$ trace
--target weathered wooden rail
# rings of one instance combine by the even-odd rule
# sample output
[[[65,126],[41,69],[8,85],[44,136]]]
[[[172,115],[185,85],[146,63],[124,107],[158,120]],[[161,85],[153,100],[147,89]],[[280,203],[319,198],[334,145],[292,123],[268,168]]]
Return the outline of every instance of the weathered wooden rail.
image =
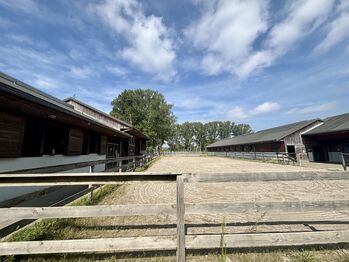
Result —
[[[284,213],[289,213],[284,217],[275,218],[273,223],[294,222],[303,223],[307,221],[335,223],[349,223],[349,199],[344,199],[332,201],[291,201],[269,202],[221,203],[204,203],[200,204],[190,203],[184,204],[184,183],[206,183],[290,181],[333,180],[349,180],[348,172],[286,172],[284,173],[245,173],[223,174],[169,174],[125,173],[59,174],[59,176],[50,174],[0,174],[0,186],[58,185],[87,184],[113,184],[126,183],[161,182],[176,183],[177,191],[177,200],[174,204],[87,206],[45,207],[39,208],[26,207],[0,208],[0,218],[13,219],[69,218],[88,217],[125,216],[170,215],[177,215],[177,236],[127,237],[94,239],[5,242],[0,242],[0,255],[20,255],[58,253],[146,251],[177,250],[177,261],[185,261],[185,249],[214,249],[221,248],[222,235],[218,234],[194,235],[185,233],[185,215],[208,214],[220,214],[263,213],[277,213],[277,217]],[[349,244],[349,230],[332,230],[330,231],[300,232],[224,234],[224,244],[226,248],[278,247],[338,244]],[[323,218],[310,215],[302,219],[299,215],[292,215],[301,212],[327,212],[331,214],[336,211],[341,213],[341,217],[329,216]]]
[[[342,153],[342,165],[345,171],[346,171],[348,166],[349,166],[349,153]]]
[[[273,160],[286,164],[298,162],[295,156],[292,156],[286,152],[231,152],[227,151],[225,152],[208,152],[209,157],[210,156],[220,156],[236,158],[244,159],[257,160],[261,160],[266,161]]]

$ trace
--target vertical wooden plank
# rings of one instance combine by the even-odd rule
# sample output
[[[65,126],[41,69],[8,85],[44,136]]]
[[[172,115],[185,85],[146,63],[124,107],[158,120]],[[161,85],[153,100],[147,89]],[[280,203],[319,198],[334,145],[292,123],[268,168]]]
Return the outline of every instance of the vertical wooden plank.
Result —
[[[345,171],[347,170],[346,166],[345,157],[344,159],[344,155],[342,152],[342,165]]]
[[[88,193],[88,201],[91,203],[92,202],[93,190],[92,191]],[[93,173],[94,171],[95,166],[93,165],[89,167],[89,173]],[[90,190],[92,188],[92,184],[89,184],[88,188],[89,187]]]
[[[176,205],[177,211],[177,262],[184,262],[185,260],[185,229],[184,216],[185,212],[184,195],[184,185],[183,176],[181,175],[177,175],[177,207]]]

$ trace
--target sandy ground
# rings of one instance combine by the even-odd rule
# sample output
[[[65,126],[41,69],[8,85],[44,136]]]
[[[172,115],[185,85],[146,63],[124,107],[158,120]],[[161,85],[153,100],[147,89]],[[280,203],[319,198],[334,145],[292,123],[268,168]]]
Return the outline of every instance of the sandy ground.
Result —
[[[304,181],[300,182],[291,181],[287,182],[269,182],[217,183],[185,184],[185,203],[230,202],[254,202],[316,200],[330,200],[349,199],[349,181]],[[221,233],[221,226],[223,221],[229,225],[225,228],[225,233],[251,232],[312,231],[311,225],[317,230],[340,229],[349,229],[347,225],[314,224],[310,225],[298,224],[300,225],[259,225],[260,222],[266,221],[277,216],[286,218],[296,217],[302,220],[310,217],[322,219],[335,218],[349,221],[349,212],[338,212],[324,213],[314,212],[290,214],[257,213],[248,211],[241,214],[209,215],[186,215],[186,222],[188,229],[188,234],[207,233]],[[199,172],[203,173],[210,172],[222,173],[227,172],[265,172],[272,171],[277,172],[315,170],[322,170],[289,165],[270,164],[259,162],[213,157],[171,157],[162,158],[154,163],[146,172],[177,172],[192,173]],[[159,216],[110,218],[82,220],[79,228],[79,219],[77,223],[78,229],[82,229],[75,237],[92,237],[171,235],[176,233],[175,226],[176,218],[172,216],[161,215]],[[109,195],[101,204],[148,204],[175,203],[176,187],[174,183],[146,183],[124,185],[114,194]],[[257,221],[255,225],[248,225],[234,226],[235,222]],[[213,222],[214,226],[207,226]]]

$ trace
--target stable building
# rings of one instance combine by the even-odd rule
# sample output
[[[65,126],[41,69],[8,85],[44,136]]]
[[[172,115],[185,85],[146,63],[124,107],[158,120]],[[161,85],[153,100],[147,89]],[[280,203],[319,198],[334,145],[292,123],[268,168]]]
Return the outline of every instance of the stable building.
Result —
[[[342,153],[349,153],[349,113],[335,116],[324,119],[323,124],[309,131],[302,135],[305,146],[307,151],[308,157],[310,161],[325,162],[340,163],[342,160]]]
[[[71,100],[70,103],[60,100],[3,73],[0,73],[0,172],[11,172],[22,170],[93,161],[103,160],[120,156],[127,156],[144,153],[146,149],[146,136],[128,124],[119,120],[106,117],[107,115],[85,104],[85,108],[89,108],[92,112],[99,112],[97,117],[78,108]],[[26,187],[19,190],[2,188],[0,195],[0,201],[14,197],[19,194],[24,194],[41,189]],[[105,171],[106,164],[95,165],[95,172]],[[71,170],[71,172],[89,172],[89,167]],[[104,121],[101,116],[105,117],[109,121]]]
[[[75,110],[104,123],[106,125],[112,127],[125,133],[131,135],[131,138],[121,139],[117,136],[113,137],[110,137],[107,142],[107,156],[108,158],[112,157],[142,155],[146,153],[146,147],[147,141],[150,138],[144,134],[139,130],[132,125],[126,122],[109,115],[87,104],[72,97],[70,97],[64,100],[68,104],[72,105]]]
[[[313,119],[272,128],[259,131],[255,133],[243,135],[221,140],[207,146],[207,151],[211,154],[215,152],[266,152],[287,153],[292,156],[301,155],[306,158],[306,151],[302,139],[302,134],[322,124],[321,119]]]

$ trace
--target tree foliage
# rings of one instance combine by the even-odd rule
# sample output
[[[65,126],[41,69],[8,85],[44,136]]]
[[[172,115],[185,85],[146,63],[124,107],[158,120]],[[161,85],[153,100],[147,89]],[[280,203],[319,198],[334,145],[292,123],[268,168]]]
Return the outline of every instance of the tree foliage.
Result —
[[[113,107],[110,114],[115,117],[130,123],[135,127],[143,132],[151,138],[148,144],[151,148],[161,147],[164,143],[166,141],[170,139],[174,136],[176,118],[172,112],[172,105],[168,104],[161,93],[148,89],[138,89],[136,90],[125,90],[114,99],[111,103]]]
[[[177,124],[174,128],[173,136],[167,141],[170,150],[174,151],[179,150],[194,151],[192,150],[204,151],[207,145],[219,140],[253,132],[251,128],[248,124],[236,124],[230,121],[213,121],[208,123],[194,122],[186,122],[182,124]]]

